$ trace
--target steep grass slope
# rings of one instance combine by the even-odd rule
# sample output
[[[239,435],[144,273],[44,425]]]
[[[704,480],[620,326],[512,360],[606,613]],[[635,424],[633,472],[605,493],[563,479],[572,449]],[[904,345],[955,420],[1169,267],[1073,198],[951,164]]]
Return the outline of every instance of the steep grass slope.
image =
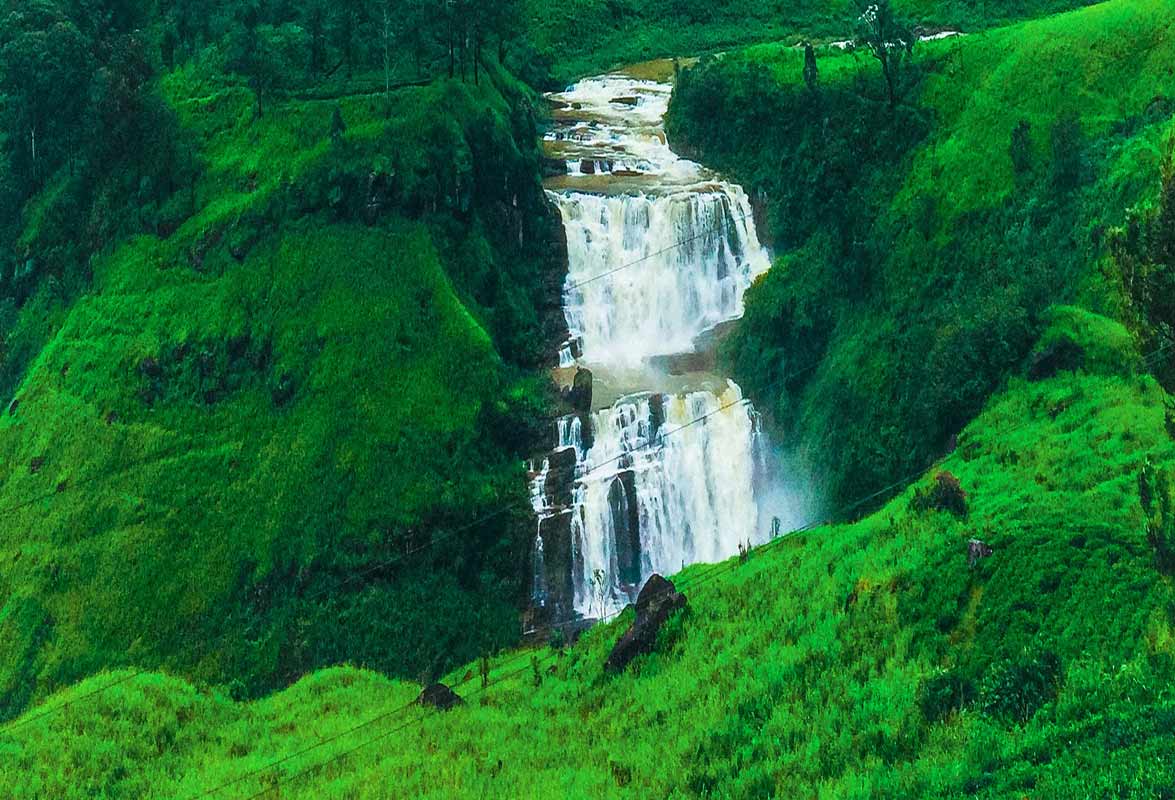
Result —
[[[1167,395],[1139,367],[1127,333],[1111,321],[1060,308],[1050,332],[1097,356],[1086,370],[1035,382],[1017,379],[961,434],[957,450],[885,507],[857,524],[825,527],[775,541],[741,562],[691,568],[677,578],[691,605],[664,631],[657,651],[620,676],[605,675],[602,662],[626,619],[593,631],[568,651],[520,651],[497,657],[488,690],[477,689],[476,664],[450,675],[469,704],[444,714],[407,707],[420,688],[349,668],[317,673],[284,692],[248,705],[164,675],[139,676],[91,699],[86,694],[126,675],[103,674],[60,694],[0,735],[0,771],[18,796],[190,797],[234,780],[219,796],[312,797],[747,797],[782,796],[930,798],[1155,798],[1168,796],[1175,755],[1168,731],[1175,718],[1175,590],[1158,566],[1139,492],[1141,473],[1175,460],[1166,422]],[[956,476],[966,494],[966,512],[938,510],[931,490],[941,470]],[[969,569],[966,541],[980,536],[995,552]]]
[[[1052,303],[1077,303],[1124,320],[1122,280],[1106,268],[1108,228],[1123,224],[1132,205],[1154,200],[1165,141],[1172,131],[1172,72],[1175,68],[1175,20],[1169,0],[1109,3],[985,33],[920,45],[898,76],[899,103],[890,109],[877,63],[866,55],[820,51],[817,90],[804,86],[802,51],[782,45],[759,46],[705,63],[683,75],[670,115],[670,133],[677,143],[742,180],[759,201],[779,258],[777,265],[748,295],[746,318],[727,352],[736,377],[828,483],[833,504],[873,491],[941,454],[1007,375],[1020,367],[1047,321],[1044,311]]]
[[[93,258],[93,287],[68,308],[54,299],[51,282],[24,310],[17,326],[45,328],[40,309],[52,307],[46,345],[37,350],[0,421],[0,716],[13,715],[32,699],[106,667],[159,665],[245,693],[273,690],[314,668],[347,659],[414,678],[516,638],[530,529],[522,455],[540,438],[546,391],[529,370],[554,354],[547,289],[560,284],[559,229],[542,194],[530,96],[502,72],[477,87],[442,81],[427,87],[329,102],[276,102],[258,119],[250,92],[238,86],[205,86],[192,74],[172,74],[165,87],[205,166],[187,198],[189,213],[173,232],[131,240]],[[469,523],[508,501],[519,509],[470,528]]]

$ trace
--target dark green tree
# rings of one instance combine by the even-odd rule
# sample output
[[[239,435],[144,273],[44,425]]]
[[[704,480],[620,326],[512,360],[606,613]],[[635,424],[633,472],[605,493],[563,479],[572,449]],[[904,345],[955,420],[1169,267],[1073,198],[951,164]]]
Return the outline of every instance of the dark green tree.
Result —
[[[815,93],[818,87],[819,79],[819,72],[815,50],[810,42],[804,42],[804,58],[803,77],[805,84],[810,91]]]
[[[898,74],[903,60],[912,56],[916,38],[908,25],[896,15],[889,0],[857,0],[859,15],[856,21],[856,46],[865,48],[880,64],[890,107],[896,105]]]
[[[6,99],[2,106],[6,136],[1,140],[13,175],[25,196],[39,187],[43,179],[64,163],[74,168],[83,134],[83,122],[89,102],[90,81],[95,69],[91,43],[60,7],[53,3],[41,1],[32,3],[10,12],[0,28],[0,92]]]

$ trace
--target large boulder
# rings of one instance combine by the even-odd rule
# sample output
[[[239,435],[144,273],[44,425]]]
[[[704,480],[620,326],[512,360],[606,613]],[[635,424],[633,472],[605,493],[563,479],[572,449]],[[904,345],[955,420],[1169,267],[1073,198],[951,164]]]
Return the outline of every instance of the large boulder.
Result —
[[[672,582],[658,574],[654,574],[641,590],[636,603],[634,622],[613,648],[605,664],[605,670],[612,673],[622,672],[634,658],[641,654],[650,652],[654,649],[659,631],[673,614],[687,605],[687,598],[677,591]]]
[[[442,683],[435,683],[423,689],[416,702],[423,706],[430,706],[442,711],[447,711],[453,708],[464,704],[464,700],[449,687]]]

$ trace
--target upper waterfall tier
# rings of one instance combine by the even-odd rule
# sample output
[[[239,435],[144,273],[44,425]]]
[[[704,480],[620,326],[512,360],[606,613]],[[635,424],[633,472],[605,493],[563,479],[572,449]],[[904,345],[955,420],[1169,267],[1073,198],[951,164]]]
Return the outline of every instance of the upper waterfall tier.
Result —
[[[665,196],[603,196],[578,193],[552,194],[561,211],[568,240],[569,271],[563,304],[570,332],[582,340],[584,362],[630,366],[655,355],[690,352],[697,335],[721,322],[742,316],[743,295],[755,277],[769,269],[769,258],[757,240],[749,200],[740,188],[719,183],[714,191],[683,192]]]
[[[549,194],[560,209],[568,239],[569,271],[563,299],[569,330],[582,344],[582,360],[592,364],[629,368],[654,356],[692,352],[696,336],[719,323],[742,316],[744,291],[770,266],[770,258],[758,240],[750,199],[740,187],[725,182],[708,169],[676,155],[669,147],[662,122],[672,90],[668,85],[614,75],[585,80],[552,97],[557,125],[546,137],[549,154],[566,162],[567,175],[548,181]],[[571,355],[565,354],[563,366],[571,366]]]

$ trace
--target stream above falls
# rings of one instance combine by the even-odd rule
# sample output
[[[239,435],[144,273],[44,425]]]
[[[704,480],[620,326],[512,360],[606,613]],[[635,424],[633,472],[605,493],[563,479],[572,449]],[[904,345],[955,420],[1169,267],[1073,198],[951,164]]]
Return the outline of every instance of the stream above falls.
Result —
[[[771,259],[758,238],[750,201],[742,188],[672,151],[662,125],[673,87],[622,72],[586,79],[550,97],[555,123],[544,139],[548,157],[565,165],[565,174],[547,180],[547,194],[560,211],[567,237],[569,263],[562,304],[571,337],[561,351],[558,378],[588,390],[579,412],[559,420],[552,454],[532,464],[532,500],[539,523],[533,551],[533,605],[548,621],[609,616],[630,603],[652,573],[673,574],[691,563],[720,561],[804,522],[803,498],[764,431],[758,414],[736,384],[717,372],[713,351],[724,327],[743,315],[743,293],[770,268]]]

